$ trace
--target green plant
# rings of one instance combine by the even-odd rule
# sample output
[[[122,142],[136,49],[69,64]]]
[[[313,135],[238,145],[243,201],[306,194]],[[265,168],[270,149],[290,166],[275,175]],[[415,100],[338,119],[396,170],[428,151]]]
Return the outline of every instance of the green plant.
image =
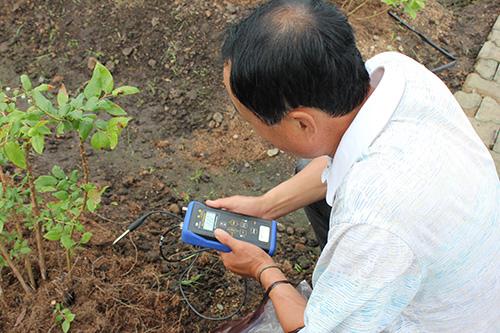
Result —
[[[201,179],[204,174],[203,170],[201,169],[196,169],[193,174],[189,177],[190,180],[196,183],[199,183]]]
[[[84,211],[95,212],[101,201],[101,195],[107,189],[91,182],[86,150],[87,142],[94,150],[113,149],[117,146],[121,132],[128,124],[130,119],[122,108],[113,101],[118,97],[138,93],[138,88],[127,86],[115,88],[112,75],[102,64],[96,63],[92,76],[82,91],[71,97],[63,84],[59,89],[56,98],[51,98],[49,93],[55,88],[45,84],[34,87],[26,74],[21,76],[21,87],[13,89],[0,87],[0,180],[2,184],[0,195],[0,266],[9,266],[20,282],[26,292],[30,292],[16,264],[22,257],[25,261],[25,267],[30,279],[31,288],[35,288],[29,256],[30,251],[29,240],[33,234],[37,245],[38,262],[42,279],[47,279],[43,239],[57,241],[66,252],[66,263],[69,276],[71,277],[72,258],[76,249],[90,240],[92,234],[86,230],[81,218]],[[80,169],[65,171],[55,164],[47,174],[35,174],[33,170],[33,156],[44,154],[46,137],[72,136],[78,141],[79,151]],[[15,171],[8,174],[4,171],[6,167]],[[24,234],[28,234],[28,239],[24,239]]]
[[[408,14],[411,18],[415,18],[417,13],[425,7],[426,0],[383,0],[381,1],[388,5],[394,7],[399,7],[403,9],[404,13]]]
[[[198,284],[200,283],[198,282],[202,276],[202,274],[197,274],[195,275],[194,275],[188,279],[185,279],[180,281],[181,285],[185,286],[189,286],[194,287]]]
[[[76,315],[72,313],[69,309],[64,307],[59,303],[56,303],[53,312],[55,316],[55,322],[60,324],[63,332],[66,333],[70,330],[71,324],[74,320],[76,316]]]

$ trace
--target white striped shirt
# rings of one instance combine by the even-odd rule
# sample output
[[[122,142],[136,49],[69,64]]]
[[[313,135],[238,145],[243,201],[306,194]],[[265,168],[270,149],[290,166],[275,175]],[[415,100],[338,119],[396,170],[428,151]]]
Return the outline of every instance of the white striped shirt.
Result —
[[[449,90],[436,76],[415,61],[398,53],[382,53],[366,62],[366,66],[370,73],[381,67],[385,70],[382,79],[345,134],[333,159],[323,175],[328,185],[327,200],[332,206],[328,242],[319,259],[313,275],[313,291],[305,310],[305,327],[301,332],[319,333],[328,332],[500,332],[500,184],[493,160]]]

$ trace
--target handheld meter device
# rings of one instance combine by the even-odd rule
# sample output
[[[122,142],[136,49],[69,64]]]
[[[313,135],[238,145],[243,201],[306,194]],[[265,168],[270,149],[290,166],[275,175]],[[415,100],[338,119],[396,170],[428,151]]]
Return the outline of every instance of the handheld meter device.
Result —
[[[209,207],[202,203],[195,201],[189,202],[182,229],[182,240],[186,243],[202,247],[206,247],[225,252],[231,252],[230,248],[216,240],[214,233],[214,229],[222,229],[229,233],[234,238],[251,243],[261,248],[271,255],[274,255],[276,248],[277,225],[276,221],[265,220],[259,218],[242,215],[227,211]]]

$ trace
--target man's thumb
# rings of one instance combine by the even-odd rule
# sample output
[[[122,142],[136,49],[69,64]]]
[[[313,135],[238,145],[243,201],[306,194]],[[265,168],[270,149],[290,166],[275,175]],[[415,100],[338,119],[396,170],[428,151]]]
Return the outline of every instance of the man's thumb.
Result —
[[[217,240],[221,243],[228,246],[228,247],[232,249],[235,244],[235,240],[230,234],[225,231],[221,229],[216,229],[214,232],[214,234]]]

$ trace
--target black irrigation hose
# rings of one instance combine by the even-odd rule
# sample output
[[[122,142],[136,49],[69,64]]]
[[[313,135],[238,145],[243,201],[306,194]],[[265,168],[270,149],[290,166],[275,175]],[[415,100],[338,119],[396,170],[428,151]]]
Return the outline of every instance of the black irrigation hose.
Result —
[[[388,15],[397,21],[406,28],[411,31],[417,35],[425,42],[438,51],[451,61],[450,62],[432,69],[430,70],[434,73],[436,73],[454,66],[457,62],[457,58],[452,54],[443,48],[437,45],[428,37],[411,26],[399,17],[398,15],[391,11],[388,11]]]

